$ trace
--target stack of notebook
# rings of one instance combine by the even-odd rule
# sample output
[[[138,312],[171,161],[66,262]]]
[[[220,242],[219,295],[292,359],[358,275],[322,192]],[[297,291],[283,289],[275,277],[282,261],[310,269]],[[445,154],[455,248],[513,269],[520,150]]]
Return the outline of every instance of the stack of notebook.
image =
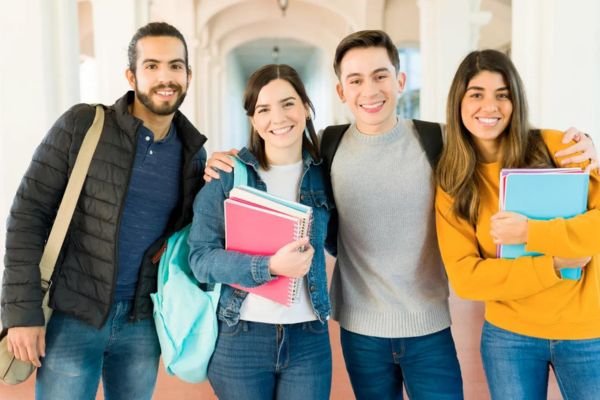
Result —
[[[570,218],[583,213],[587,211],[589,174],[577,168],[557,168],[555,169],[502,169],[500,179],[499,192],[500,210],[515,212],[526,216],[531,219],[546,220],[557,218]],[[522,256],[536,256],[540,253],[526,252],[524,243],[519,245],[503,245],[499,247],[499,257],[512,259]],[[581,268],[561,269],[562,278],[578,280],[581,276]]]
[[[312,212],[311,207],[295,202],[288,201],[253,188],[245,186],[238,186],[233,189],[224,204],[225,216],[226,249],[252,255],[258,255],[271,256],[286,244],[309,235]],[[231,286],[259,295],[284,305],[288,306],[298,300],[301,280],[280,276],[262,285],[251,288],[233,284]]]

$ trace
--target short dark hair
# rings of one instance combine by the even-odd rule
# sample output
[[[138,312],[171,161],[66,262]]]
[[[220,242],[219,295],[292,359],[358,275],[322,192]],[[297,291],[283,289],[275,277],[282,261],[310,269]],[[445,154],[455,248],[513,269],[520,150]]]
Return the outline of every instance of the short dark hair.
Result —
[[[248,80],[244,94],[244,106],[247,116],[251,117],[254,116],[257,101],[261,89],[272,81],[279,79],[286,81],[292,86],[299,96],[302,103],[310,109],[314,115],[315,112],[314,107],[308,96],[304,85],[296,70],[290,66],[285,64],[269,64],[260,68],[253,73]],[[249,149],[256,157],[261,167],[268,170],[269,166],[265,152],[265,143],[256,130],[251,126]],[[310,153],[314,160],[319,161],[318,145],[318,141],[312,118],[306,120],[306,134],[303,135],[302,144],[302,148]]]
[[[381,30],[362,30],[351,34],[342,39],[336,49],[333,67],[338,79],[341,78],[341,62],[346,53],[352,49],[359,48],[380,47],[386,50],[389,58],[395,68],[396,72],[398,74],[400,66],[398,50],[388,34]]]
[[[138,29],[132,38],[128,46],[128,56],[129,68],[134,74],[136,71],[136,64],[138,55],[137,52],[137,44],[140,39],[147,37],[157,37],[164,36],[177,38],[181,41],[184,47],[185,55],[185,62],[186,68],[189,72],[188,48],[185,39],[179,30],[170,24],[163,22],[152,22]]]

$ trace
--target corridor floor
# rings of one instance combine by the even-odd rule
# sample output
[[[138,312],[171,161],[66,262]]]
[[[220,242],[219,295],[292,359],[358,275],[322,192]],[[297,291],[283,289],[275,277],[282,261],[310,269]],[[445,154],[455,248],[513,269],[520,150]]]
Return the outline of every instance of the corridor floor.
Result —
[[[452,329],[458,352],[463,377],[466,400],[488,400],[489,396],[479,354],[480,333],[483,320],[483,304],[459,299],[452,295],[450,301],[453,324]],[[201,384],[188,384],[166,374],[161,365],[154,400],[212,400],[216,399],[208,382]],[[354,398],[347,374],[344,365],[339,338],[339,327],[336,322],[330,321],[330,332],[333,356],[333,376],[331,400],[350,400]],[[0,385],[0,400],[34,400],[34,379],[30,378],[27,382],[19,386],[11,387]],[[561,399],[556,383],[551,373],[552,379],[549,390],[548,400],[557,400]],[[328,268],[329,276],[332,269],[332,260],[328,259]],[[103,399],[101,388],[97,396],[98,400]]]

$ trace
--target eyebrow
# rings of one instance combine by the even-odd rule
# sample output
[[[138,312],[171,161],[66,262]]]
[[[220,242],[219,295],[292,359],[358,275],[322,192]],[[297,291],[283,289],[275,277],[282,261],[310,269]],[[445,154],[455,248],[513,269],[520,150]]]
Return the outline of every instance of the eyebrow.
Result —
[[[358,77],[362,76],[362,74],[358,73],[351,73],[349,74],[343,79],[347,80],[351,78]]]
[[[372,71],[369,75],[372,75],[383,72],[390,72],[388,68],[382,67],[380,68],[378,68]],[[364,74],[358,73],[349,73],[345,78],[345,80],[356,77],[360,77]]]
[[[371,74],[371,75],[376,74],[382,72],[391,72],[387,69],[389,68],[382,67],[381,68],[375,69]]]
[[[486,90],[482,87],[478,86],[469,86],[471,87],[467,87],[466,91],[473,90],[477,90],[482,91]],[[509,88],[505,86],[506,87],[501,87],[497,89],[495,89],[496,92],[501,91],[509,91]]]
[[[279,101],[279,103],[283,103],[290,100],[295,100],[297,99],[293,96],[289,96],[289,97],[283,99]],[[255,107],[255,109],[267,107],[270,105],[266,104],[257,104]]]
[[[169,64],[182,63],[184,64],[186,62],[182,59],[180,58],[176,58],[178,59],[175,59],[168,61]],[[142,62],[143,64],[148,63],[161,63],[161,61],[157,59],[146,59]]]

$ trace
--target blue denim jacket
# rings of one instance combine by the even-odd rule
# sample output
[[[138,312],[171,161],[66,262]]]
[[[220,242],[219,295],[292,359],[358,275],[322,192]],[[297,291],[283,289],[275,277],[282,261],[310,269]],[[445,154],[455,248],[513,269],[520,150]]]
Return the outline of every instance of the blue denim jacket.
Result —
[[[196,197],[193,208],[194,215],[189,237],[190,253],[189,260],[192,271],[200,283],[223,283],[217,314],[219,319],[231,326],[238,323],[241,305],[248,292],[231,287],[226,283],[235,283],[248,287],[258,286],[272,279],[268,267],[269,257],[243,254],[225,251],[224,202],[233,186],[233,173],[220,172],[220,180],[213,180],[205,185]],[[315,251],[311,266],[307,275],[307,284],[314,313],[322,323],[329,318],[330,305],[327,289],[324,246],[332,201],[328,199],[322,172],[321,162],[315,162],[307,152],[303,152],[303,171],[301,179],[299,202],[313,208],[313,218],[310,235],[310,242]],[[248,166],[248,186],[265,191],[266,186],[257,173],[259,166],[257,159],[248,149],[244,148],[238,153],[238,158]]]

